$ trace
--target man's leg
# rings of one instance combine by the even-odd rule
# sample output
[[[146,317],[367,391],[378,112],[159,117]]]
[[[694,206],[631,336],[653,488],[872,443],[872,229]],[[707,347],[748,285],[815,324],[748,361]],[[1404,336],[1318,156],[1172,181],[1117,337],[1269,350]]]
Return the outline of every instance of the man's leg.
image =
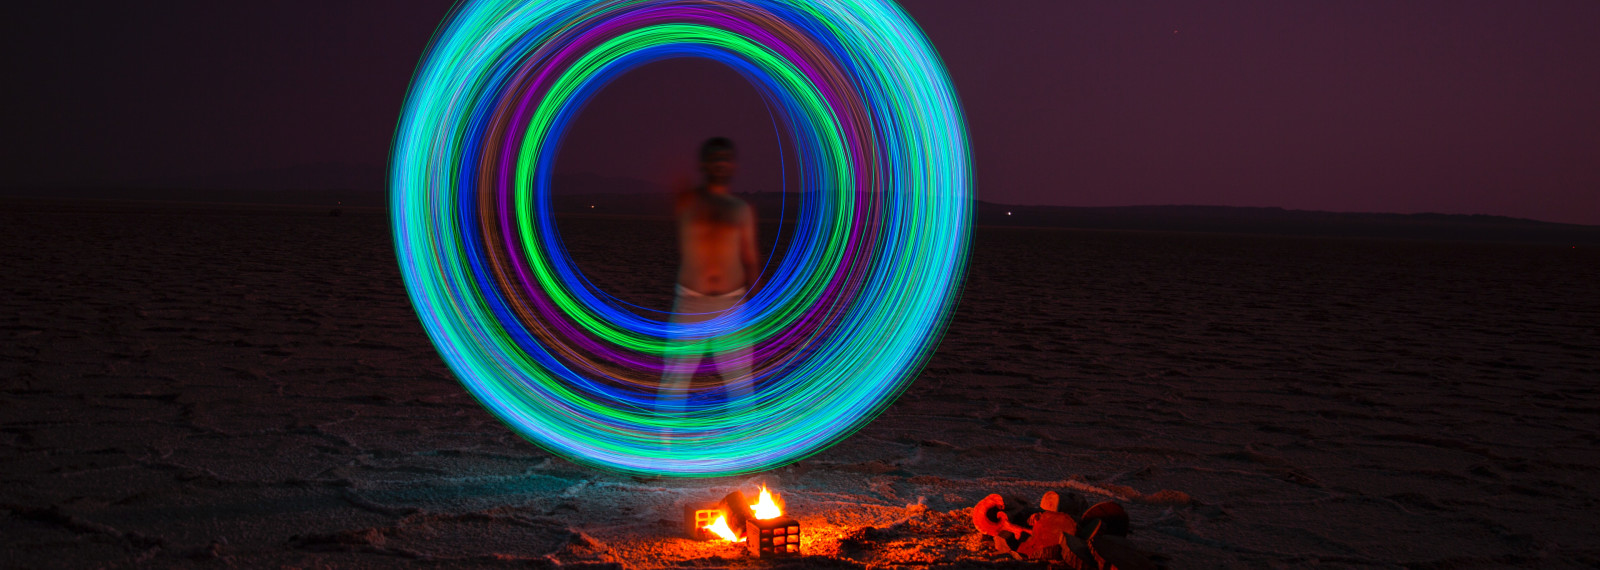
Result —
[[[689,386],[706,348],[706,342],[686,342],[680,331],[675,331],[670,341],[672,345],[681,347],[683,351],[677,356],[666,356],[663,376],[658,391],[656,405],[657,411],[669,413],[683,413],[687,403]],[[693,298],[689,298],[680,292],[675,299],[672,315],[669,321],[675,330],[688,323],[697,322],[702,319],[698,305]]]
[[[753,405],[754,387],[754,379],[751,374],[752,366],[752,353],[750,344],[737,337],[737,332],[711,339],[712,356],[718,375],[721,376],[726,408]],[[744,289],[717,298],[716,311],[728,311],[729,316],[739,320],[741,310],[740,301],[745,293]]]
[[[749,344],[741,341],[723,340],[713,344],[714,348],[713,357],[718,373],[722,378],[726,401],[728,407],[753,405],[754,379],[751,374],[752,366],[752,350]]]
[[[694,343],[683,346],[688,352],[676,357],[668,357],[656,400],[656,407],[658,411],[670,413],[684,413],[687,402],[690,383],[699,365],[704,349],[704,343]]]

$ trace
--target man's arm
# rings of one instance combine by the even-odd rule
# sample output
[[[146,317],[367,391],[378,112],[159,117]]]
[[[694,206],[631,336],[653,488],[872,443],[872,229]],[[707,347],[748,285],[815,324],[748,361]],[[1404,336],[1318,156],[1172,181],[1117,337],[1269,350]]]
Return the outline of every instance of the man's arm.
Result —
[[[757,290],[760,284],[760,273],[759,256],[757,246],[756,215],[753,207],[746,203],[744,221],[741,231],[741,245],[740,256],[745,276],[747,290],[752,296]]]

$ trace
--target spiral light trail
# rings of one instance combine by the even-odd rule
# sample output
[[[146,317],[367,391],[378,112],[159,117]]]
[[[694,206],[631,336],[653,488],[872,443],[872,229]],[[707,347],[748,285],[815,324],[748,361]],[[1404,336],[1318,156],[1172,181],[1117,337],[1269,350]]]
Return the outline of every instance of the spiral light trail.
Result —
[[[581,463],[625,472],[689,476],[723,475],[771,468],[808,456],[846,437],[881,413],[915,377],[936,346],[958,299],[970,242],[972,181],[965,125],[956,95],[934,50],[911,19],[888,0],[470,0],[458,4],[437,31],[413,77],[395,136],[389,175],[391,214],[399,263],[413,305],[438,350],[471,394],[515,431],[548,450]],[[802,198],[793,242],[739,314],[720,316],[675,332],[666,321],[636,314],[586,281],[562,248],[550,204],[551,171],[563,134],[588,99],[619,75],[650,62],[679,57],[709,58],[734,68],[762,94],[796,144]],[[654,403],[665,360],[684,350],[684,336],[754,346],[751,374],[754,395],[731,401],[691,396],[685,409],[657,410]]]

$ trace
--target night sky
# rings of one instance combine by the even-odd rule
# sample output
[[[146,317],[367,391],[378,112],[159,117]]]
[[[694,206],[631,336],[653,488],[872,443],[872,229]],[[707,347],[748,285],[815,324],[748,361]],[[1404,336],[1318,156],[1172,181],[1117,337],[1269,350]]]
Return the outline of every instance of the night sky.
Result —
[[[1391,2],[1387,1],[1286,2],[910,0],[904,4],[944,57],[966,109],[976,161],[979,199],[1004,203],[1070,205],[1205,204],[1347,211],[1481,213],[1600,225],[1600,3],[1592,0]],[[409,76],[434,27],[450,7],[447,1],[387,0],[380,2],[262,2],[58,3],[10,9],[5,20],[4,186],[111,186],[194,185],[275,170],[302,170],[305,185],[339,185],[338,172],[381,172]],[[664,184],[692,172],[694,144],[708,135],[727,134],[744,145],[740,190],[780,189],[778,137],[758,96],[736,73],[704,61],[655,63],[624,77],[597,97],[577,123],[559,158],[558,171],[635,178]]]

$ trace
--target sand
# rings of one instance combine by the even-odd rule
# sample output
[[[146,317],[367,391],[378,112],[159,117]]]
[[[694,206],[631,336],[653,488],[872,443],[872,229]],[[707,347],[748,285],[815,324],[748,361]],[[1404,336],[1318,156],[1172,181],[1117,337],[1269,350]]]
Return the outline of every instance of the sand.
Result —
[[[680,507],[765,482],[781,492],[806,531],[804,566],[852,567],[1005,566],[968,525],[965,509],[990,492],[1035,497],[1052,488],[1124,503],[1133,517],[1132,540],[1171,568],[1260,567],[1593,568],[1600,563],[1600,393],[1600,251],[1562,247],[1105,231],[977,229],[965,295],[943,343],[921,376],[891,409],[851,439],[795,465],[751,476],[705,480],[639,479],[575,467],[514,436],[467,395],[438,358],[409,307],[381,211],[294,208],[7,200],[0,210],[0,567],[330,567],[461,566],[762,567],[730,546],[679,538]],[[660,222],[571,218],[562,229],[582,267],[601,285],[627,299],[664,305],[671,277],[670,230]]]

